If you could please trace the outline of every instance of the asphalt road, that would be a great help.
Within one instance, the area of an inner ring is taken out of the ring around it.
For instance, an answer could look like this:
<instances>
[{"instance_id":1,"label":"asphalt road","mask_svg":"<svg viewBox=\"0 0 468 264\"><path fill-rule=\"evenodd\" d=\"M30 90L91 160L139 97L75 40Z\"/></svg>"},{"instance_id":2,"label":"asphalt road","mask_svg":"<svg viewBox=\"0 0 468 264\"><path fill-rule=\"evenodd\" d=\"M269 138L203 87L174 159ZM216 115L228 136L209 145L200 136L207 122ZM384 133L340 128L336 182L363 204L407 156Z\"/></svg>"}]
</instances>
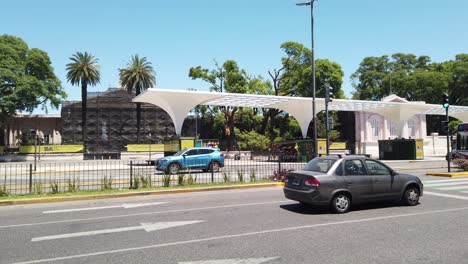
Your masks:
<instances>
[{"instance_id":1,"label":"asphalt road","mask_svg":"<svg viewBox=\"0 0 468 264\"><path fill-rule=\"evenodd\" d=\"M148 263L217 264L242 263L246 264L303 263L468 263L468 191L468 179L451 179L423 176L419 169L416 173L425 183L425 193L417 207L407 207L392 203L355 206L349 214L335 215L321 209L301 209L295 202L284 199L281 188L271 188L178 194L102 200L0 207L0 263Z\"/></svg>"}]
</instances>

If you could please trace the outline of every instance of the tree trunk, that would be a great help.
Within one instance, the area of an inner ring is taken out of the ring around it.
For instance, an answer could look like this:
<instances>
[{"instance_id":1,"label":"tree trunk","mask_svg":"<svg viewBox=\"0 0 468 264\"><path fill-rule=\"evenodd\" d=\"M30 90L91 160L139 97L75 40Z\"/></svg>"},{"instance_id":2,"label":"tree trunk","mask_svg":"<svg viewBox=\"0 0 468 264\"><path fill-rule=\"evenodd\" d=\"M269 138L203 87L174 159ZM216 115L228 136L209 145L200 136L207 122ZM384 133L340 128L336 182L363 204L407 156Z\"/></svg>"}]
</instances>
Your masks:
<instances>
[{"instance_id":1,"label":"tree trunk","mask_svg":"<svg viewBox=\"0 0 468 264\"><path fill-rule=\"evenodd\" d=\"M81 84L82 88L81 94L82 96L82 135L83 149L83 153L87 153L87 85L86 81L82 80Z\"/></svg>"},{"instance_id":2,"label":"tree trunk","mask_svg":"<svg viewBox=\"0 0 468 264\"><path fill-rule=\"evenodd\" d=\"M137 143L138 145L140 142L140 129L141 113L141 103L137 103L136 109L137 113Z\"/></svg>"}]
</instances>

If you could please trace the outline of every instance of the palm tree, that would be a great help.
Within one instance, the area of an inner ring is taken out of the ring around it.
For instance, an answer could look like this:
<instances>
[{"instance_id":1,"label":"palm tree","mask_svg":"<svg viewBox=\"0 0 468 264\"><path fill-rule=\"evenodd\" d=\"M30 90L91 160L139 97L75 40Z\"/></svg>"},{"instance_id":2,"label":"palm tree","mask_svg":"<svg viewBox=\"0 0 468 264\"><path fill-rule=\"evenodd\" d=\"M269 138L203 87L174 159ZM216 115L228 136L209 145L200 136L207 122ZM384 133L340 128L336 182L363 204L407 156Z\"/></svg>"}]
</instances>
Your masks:
<instances>
[{"instance_id":1,"label":"palm tree","mask_svg":"<svg viewBox=\"0 0 468 264\"><path fill-rule=\"evenodd\" d=\"M86 139L87 125L86 121L87 113L87 86L89 85L94 86L100 82L100 71L97 58L87 52L78 52L71 57L70 56L71 63L66 64L67 76L67 80L73 85L81 85L82 107L82 137L84 148L84 152L86 152Z\"/></svg>"},{"instance_id":2,"label":"palm tree","mask_svg":"<svg viewBox=\"0 0 468 264\"><path fill-rule=\"evenodd\" d=\"M133 55L130 62L128 63L126 68L119 69L120 77L120 82L123 87L126 88L128 93L130 94L134 91L137 96L143 91L150 87L154 87L156 83L155 75L156 75L150 62L147 61L146 57L141 58L137 55ZM140 143L140 130L141 108L141 103L137 103L137 143Z\"/></svg>"}]
</instances>

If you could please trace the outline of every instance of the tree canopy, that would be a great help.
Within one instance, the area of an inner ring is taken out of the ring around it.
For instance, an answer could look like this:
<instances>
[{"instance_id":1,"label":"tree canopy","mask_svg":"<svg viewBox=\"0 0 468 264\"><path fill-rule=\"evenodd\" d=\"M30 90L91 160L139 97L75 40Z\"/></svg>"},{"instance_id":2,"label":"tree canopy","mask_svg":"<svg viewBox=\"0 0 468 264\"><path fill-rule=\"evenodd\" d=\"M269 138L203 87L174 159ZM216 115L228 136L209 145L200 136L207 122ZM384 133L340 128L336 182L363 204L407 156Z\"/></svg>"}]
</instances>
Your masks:
<instances>
[{"instance_id":1,"label":"tree canopy","mask_svg":"<svg viewBox=\"0 0 468 264\"><path fill-rule=\"evenodd\" d=\"M120 69L119 70L120 79L121 85L127 89L127 92L131 94L134 90L137 96L143 91L151 87L154 87L156 83L155 72L152 66L151 62L147 61L146 57L141 58L137 55L133 55L130 62L128 63L126 68ZM141 109L141 103L137 103L137 143L140 143L140 131Z\"/></svg>"},{"instance_id":2,"label":"tree canopy","mask_svg":"<svg viewBox=\"0 0 468 264\"><path fill-rule=\"evenodd\" d=\"M468 105L468 54L459 54L454 61L449 61L438 63L434 62L427 56L417 56L412 54L396 53L390 58L386 55L378 57L367 57L363 59L358 68L352 75L353 85L356 91L353 94L353 99L368 100L378 100L390 94L395 94L408 100L413 101L423 101L436 104L440 103L443 93L449 94L451 104L464 105Z\"/></svg>"},{"instance_id":3,"label":"tree canopy","mask_svg":"<svg viewBox=\"0 0 468 264\"><path fill-rule=\"evenodd\" d=\"M71 57L70 58L71 62L66 65L67 75L67 80L73 85L81 85L82 109L82 138L84 145L84 151L87 152L86 146L86 142L87 124L86 120L87 116L87 86L90 85L94 86L100 82L100 68L98 64L98 59L93 55L87 52L78 52Z\"/></svg>"},{"instance_id":4,"label":"tree canopy","mask_svg":"<svg viewBox=\"0 0 468 264\"><path fill-rule=\"evenodd\" d=\"M32 112L36 107L41 106L43 110L47 110L48 104L54 108L58 108L62 101L66 96L59 79L56 76L49 57L47 53L39 49L35 48L30 49L26 43L20 38L3 34L0 38L0 123L7 117L13 115L18 111L25 111Z\"/></svg>"}]
</instances>

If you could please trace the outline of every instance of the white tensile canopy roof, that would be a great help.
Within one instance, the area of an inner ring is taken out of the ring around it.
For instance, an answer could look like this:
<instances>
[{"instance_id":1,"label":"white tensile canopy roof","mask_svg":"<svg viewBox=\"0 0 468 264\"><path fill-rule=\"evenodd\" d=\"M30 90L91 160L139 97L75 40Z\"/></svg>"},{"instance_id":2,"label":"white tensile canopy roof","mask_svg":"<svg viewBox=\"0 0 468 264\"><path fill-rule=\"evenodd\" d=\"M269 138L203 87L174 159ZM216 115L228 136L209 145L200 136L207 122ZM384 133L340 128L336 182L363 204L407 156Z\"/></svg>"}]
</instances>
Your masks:
<instances>
[{"instance_id":1,"label":"white tensile canopy roof","mask_svg":"<svg viewBox=\"0 0 468 264\"><path fill-rule=\"evenodd\" d=\"M161 108L167 112L171 118L175 126L176 134L180 135L183 123L188 114L198 105L224 106L241 107L265 108L273 108L285 111L295 118L300 125L303 137L306 137L308 127L312 119L312 98L300 97L244 94L232 93L204 92L184 90L175 90L150 88L133 99L133 102L148 103L153 104ZM407 120L417 114L440 115L445 115L445 110L441 105L431 104L427 104L423 102L408 102L404 100L387 102L383 101L373 101L334 99L329 105L329 110L348 111L363 111L381 114L399 125L400 130ZM449 115L458 119L464 122L468 122L468 107L462 106L449 106ZM325 109L325 102L324 98L316 98L316 112L319 113Z\"/></svg>"}]
</instances>

